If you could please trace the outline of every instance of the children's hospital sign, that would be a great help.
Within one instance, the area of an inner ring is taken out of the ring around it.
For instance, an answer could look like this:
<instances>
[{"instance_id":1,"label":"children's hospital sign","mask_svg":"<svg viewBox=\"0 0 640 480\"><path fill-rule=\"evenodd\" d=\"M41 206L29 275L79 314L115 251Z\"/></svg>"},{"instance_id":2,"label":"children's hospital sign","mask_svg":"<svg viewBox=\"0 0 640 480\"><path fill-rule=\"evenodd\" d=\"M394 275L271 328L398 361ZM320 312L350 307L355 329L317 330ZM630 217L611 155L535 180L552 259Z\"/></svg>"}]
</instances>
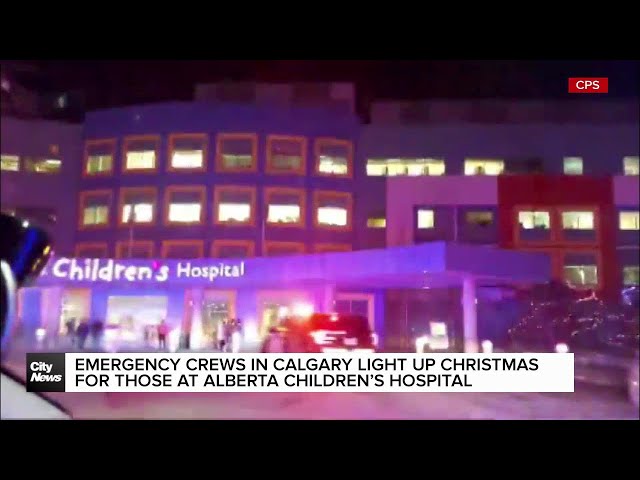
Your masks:
<instances>
[{"instance_id":1,"label":"children's hospital sign","mask_svg":"<svg viewBox=\"0 0 640 480\"><path fill-rule=\"evenodd\" d=\"M216 262L204 264L197 264L187 261L164 263L151 261L147 264L143 262L121 262L111 259L91 259L53 258L43 271L40 278L48 280L60 280L74 282L155 282L159 283L189 279L212 282L219 278L236 278L243 277L245 273L245 262L241 261L236 263Z\"/></svg>"}]
</instances>

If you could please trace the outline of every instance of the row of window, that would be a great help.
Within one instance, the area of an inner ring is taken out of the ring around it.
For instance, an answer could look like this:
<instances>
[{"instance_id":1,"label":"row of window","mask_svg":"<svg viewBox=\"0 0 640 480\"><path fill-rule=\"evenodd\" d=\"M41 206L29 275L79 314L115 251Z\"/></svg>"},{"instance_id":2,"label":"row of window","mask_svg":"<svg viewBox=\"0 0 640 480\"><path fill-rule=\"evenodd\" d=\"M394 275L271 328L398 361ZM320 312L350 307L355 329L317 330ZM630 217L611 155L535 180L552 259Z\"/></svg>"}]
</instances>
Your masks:
<instances>
[{"instance_id":1,"label":"row of window","mask_svg":"<svg viewBox=\"0 0 640 480\"><path fill-rule=\"evenodd\" d=\"M301 188L267 187L263 189L265 212L257 217L256 199L257 189L251 186L218 185L213 188L213 223L220 225L235 226L256 226L256 218L264 218L265 223L270 226L295 227L302 228L306 226L306 217L307 191ZM203 186L169 186L164 191L164 225L171 226L203 225L206 221L207 188ZM156 223L158 190L154 187L124 187L119 189L117 213L117 226L144 225L152 225ZM315 190L312 193L314 227L341 230L350 230L352 223L353 199L351 192ZM113 190L93 190L80 192L79 229L106 227L111 225L113 198Z\"/></svg>"},{"instance_id":2,"label":"row of window","mask_svg":"<svg viewBox=\"0 0 640 480\"><path fill-rule=\"evenodd\" d=\"M215 171L219 173L254 173L258 171L258 135L251 133L221 133L216 135L215 148ZM307 169L308 142L307 137L276 135L266 135L266 162L265 173L276 175L306 175ZM173 134L168 137L167 172L202 172L207 170L209 146L209 136L205 134ZM347 140L331 138L318 138L313 141L314 173L318 175L350 178L353 174L353 143ZM156 135L125 137L122 142L122 173L145 173L158 171L161 137ZM111 175L114 171L114 163L117 139L88 140L85 145L83 172L85 176Z\"/></svg>"},{"instance_id":3,"label":"row of window","mask_svg":"<svg viewBox=\"0 0 640 480\"><path fill-rule=\"evenodd\" d=\"M186 259L203 258L205 254L205 242L201 240L167 240L161 242L159 253L161 258L174 259ZM209 252L210 258L247 258L255 256L256 252L255 242L251 240L218 239L211 242ZM116 258L155 258L156 253L155 242L148 240L132 240L116 242L114 254ZM303 243L295 242L265 241L263 256L278 256L302 254L307 253L307 246ZM109 246L106 242L82 242L75 245L75 256L81 258L108 258L111 254ZM342 252L351 251L353 247L349 244L329 243L317 243L311 246L311 251L315 253Z\"/></svg>"},{"instance_id":4,"label":"row of window","mask_svg":"<svg viewBox=\"0 0 640 480\"><path fill-rule=\"evenodd\" d=\"M562 211L560 217L563 230L595 230L595 215L593 211ZM552 216L550 211L518 211L518 224L522 230L549 230L551 226L551 220ZM494 224L494 212L489 210L479 210L475 211L465 211L465 224L480 226L488 226ZM640 230L640 211L620 211L618 220L619 230ZM417 229L431 229L436 227L436 215L433 209L418 208L416 216ZM386 228L386 219L381 217L370 217L367 221L368 228Z\"/></svg>"},{"instance_id":5,"label":"row of window","mask_svg":"<svg viewBox=\"0 0 640 480\"><path fill-rule=\"evenodd\" d=\"M2 154L0 157L0 166L2 171L15 172L22 170L32 173L51 174L59 173L63 162L57 158L45 158L27 157L21 158L17 155L8 155Z\"/></svg>"},{"instance_id":6,"label":"row of window","mask_svg":"<svg viewBox=\"0 0 640 480\"><path fill-rule=\"evenodd\" d=\"M564 280L574 287L595 288L599 286L598 269L596 265L567 265L563 267ZM623 266L622 275L623 286L640 285L640 267L636 266Z\"/></svg>"},{"instance_id":7,"label":"row of window","mask_svg":"<svg viewBox=\"0 0 640 480\"><path fill-rule=\"evenodd\" d=\"M256 134L227 133L217 135L215 161L216 171L220 173L257 173L258 139ZM302 137L267 135L267 154L266 173L278 175L306 175L307 139ZM204 134L173 134L169 138L167 171L176 172L202 172L207 170L208 135ZM320 137L314 141L314 174L350 178L353 174L353 145L350 141ZM367 159L366 172L368 176L440 176L446 174L446 165L443 159L428 158L408 159ZM160 136L125 137L123 144L123 172L157 172L159 158ZM113 174L116 145L116 139L88 140L85 146L83 170L85 176L108 175ZM464 175L499 175L506 173L542 173L543 167L539 161L510 172L506 172L505 161L496 159L466 159L464 163ZM51 158L24 158L23 162L25 171L40 173L59 173L62 160ZM584 171L584 162L582 157L564 157L563 162L564 175L582 175ZM639 157L629 156L622 159L623 175L640 175ZM2 171L19 171L21 164L20 156L2 154Z\"/></svg>"},{"instance_id":8,"label":"row of window","mask_svg":"<svg viewBox=\"0 0 640 480\"><path fill-rule=\"evenodd\" d=\"M421 158L419 159L371 159L367 161L366 171L368 176L440 176L446 173L445 159ZM542 161L538 161L507 171L504 160L494 159L465 159L464 164L464 175L500 175L506 173L543 173ZM584 162L582 157L564 157L563 162L563 171L565 175L582 175L584 171ZM639 157L628 156L623 158L622 166L624 175L640 175Z\"/></svg>"}]
</instances>

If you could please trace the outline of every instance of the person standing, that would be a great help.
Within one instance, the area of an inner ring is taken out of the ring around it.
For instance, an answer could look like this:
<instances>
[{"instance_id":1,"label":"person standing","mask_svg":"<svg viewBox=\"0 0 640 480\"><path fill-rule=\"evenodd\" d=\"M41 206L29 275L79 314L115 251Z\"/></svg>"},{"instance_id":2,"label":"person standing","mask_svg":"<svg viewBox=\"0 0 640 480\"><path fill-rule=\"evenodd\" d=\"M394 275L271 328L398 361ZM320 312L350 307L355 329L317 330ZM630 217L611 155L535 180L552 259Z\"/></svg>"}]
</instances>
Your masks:
<instances>
[{"instance_id":1,"label":"person standing","mask_svg":"<svg viewBox=\"0 0 640 480\"><path fill-rule=\"evenodd\" d=\"M216 333L217 339L217 348L221 351L223 351L225 347L225 341L226 335L227 323L226 319L219 319L218 325Z\"/></svg>"},{"instance_id":2,"label":"person standing","mask_svg":"<svg viewBox=\"0 0 640 480\"><path fill-rule=\"evenodd\" d=\"M165 320L163 319L158 326L158 345L159 349L166 350L166 340L168 333L168 326Z\"/></svg>"}]
</instances>

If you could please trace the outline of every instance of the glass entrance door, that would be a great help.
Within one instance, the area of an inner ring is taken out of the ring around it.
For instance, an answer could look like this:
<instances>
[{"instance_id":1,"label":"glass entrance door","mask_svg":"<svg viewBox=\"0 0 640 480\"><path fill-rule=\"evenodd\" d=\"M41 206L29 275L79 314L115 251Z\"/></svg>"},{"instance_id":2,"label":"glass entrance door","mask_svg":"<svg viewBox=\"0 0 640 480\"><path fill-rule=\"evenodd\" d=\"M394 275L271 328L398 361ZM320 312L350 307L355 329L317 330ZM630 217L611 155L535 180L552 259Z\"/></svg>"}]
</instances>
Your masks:
<instances>
[{"instance_id":1,"label":"glass entrance door","mask_svg":"<svg viewBox=\"0 0 640 480\"><path fill-rule=\"evenodd\" d=\"M228 300L220 299L212 299L210 298L205 300L202 313L202 341L205 347L212 348L216 347L217 331L221 322L230 318L231 316L230 307L230 303Z\"/></svg>"}]
</instances>

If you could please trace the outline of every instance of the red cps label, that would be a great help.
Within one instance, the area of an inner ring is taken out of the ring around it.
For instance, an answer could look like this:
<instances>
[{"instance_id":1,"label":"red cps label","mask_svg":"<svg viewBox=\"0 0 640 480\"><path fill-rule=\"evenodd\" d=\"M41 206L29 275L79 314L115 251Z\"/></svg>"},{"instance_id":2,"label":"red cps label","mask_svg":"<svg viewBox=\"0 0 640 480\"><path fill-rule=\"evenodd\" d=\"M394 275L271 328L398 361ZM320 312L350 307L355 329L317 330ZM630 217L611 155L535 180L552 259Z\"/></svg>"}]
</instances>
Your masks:
<instances>
[{"instance_id":1,"label":"red cps label","mask_svg":"<svg viewBox=\"0 0 640 480\"><path fill-rule=\"evenodd\" d=\"M604 94L608 93L608 78L604 77L588 78L584 77L568 78L568 93L594 94L595 93Z\"/></svg>"}]
</instances>

